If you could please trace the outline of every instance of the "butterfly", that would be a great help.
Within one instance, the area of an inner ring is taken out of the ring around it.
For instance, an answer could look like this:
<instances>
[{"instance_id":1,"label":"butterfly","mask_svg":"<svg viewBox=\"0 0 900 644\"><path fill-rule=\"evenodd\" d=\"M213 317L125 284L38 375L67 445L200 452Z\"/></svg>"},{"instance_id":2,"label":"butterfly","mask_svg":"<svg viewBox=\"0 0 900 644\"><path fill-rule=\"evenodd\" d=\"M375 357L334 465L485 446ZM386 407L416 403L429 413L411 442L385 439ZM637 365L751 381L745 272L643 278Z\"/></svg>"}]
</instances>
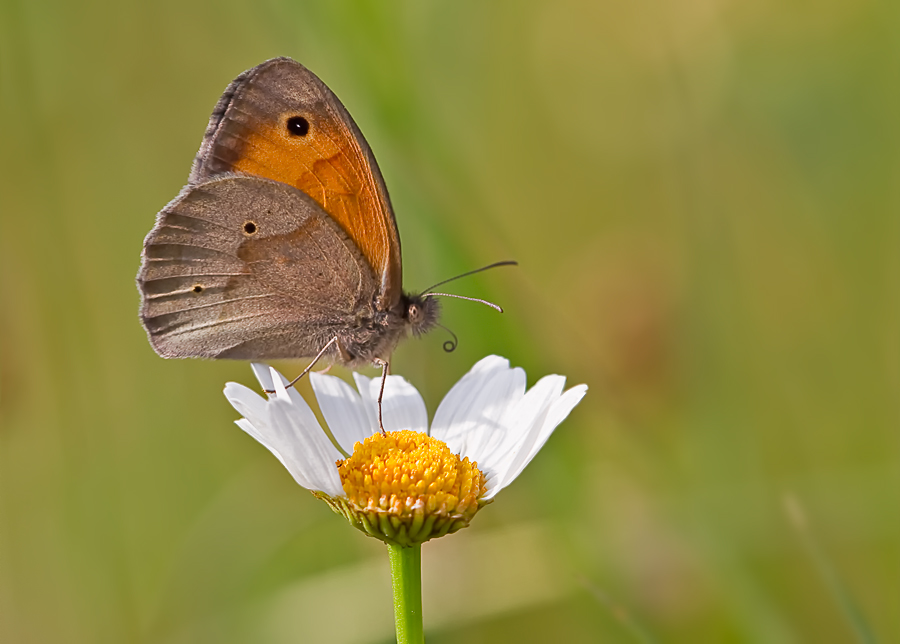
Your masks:
<instances>
[{"instance_id":1,"label":"butterfly","mask_svg":"<svg viewBox=\"0 0 900 644\"><path fill-rule=\"evenodd\" d=\"M213 112L189 176L188 185L157 215L156 224L145 239L137 281L141 297L140 316L154 350L166 358L197 357L260 360L322 356L353 367L371 363L386 365L393 348L405 335L425 333L437 323L440 307L430 292L414 296L403 292L400 239L387 190L370 146L336 95L313 73L290 58L273 58L241 74L229 85Z\"/></svg>"}]
</instances>

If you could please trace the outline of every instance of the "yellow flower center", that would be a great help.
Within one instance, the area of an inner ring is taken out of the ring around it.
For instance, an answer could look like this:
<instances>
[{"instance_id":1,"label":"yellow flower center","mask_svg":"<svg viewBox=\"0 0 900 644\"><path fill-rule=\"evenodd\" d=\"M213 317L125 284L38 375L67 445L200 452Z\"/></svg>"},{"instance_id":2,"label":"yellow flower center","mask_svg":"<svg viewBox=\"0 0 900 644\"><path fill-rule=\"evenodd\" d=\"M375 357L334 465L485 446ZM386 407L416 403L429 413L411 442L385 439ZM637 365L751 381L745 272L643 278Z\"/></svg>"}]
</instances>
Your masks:
<instances>
[{"instance_id":1,"label":"yellow flower center","mask_svg":"<svg viewBox=\"0 0 900 644\"><path fill-rule=\"evenodd\" d=\"M443 442L419 432L404 430L383 434L379 432L354 446L352 457L338 463L340 479L347 497L360 509L387 511L398 516L402 516L422 511L426 514L462 514L477 503L478 498L483 494L484 477L473 462L467 458L461 459Z\"/></svg>"},{"instance_id":2,"label":"yellow flower center","mask_svg":"<svg viewBox=\"0 0 900 644\"><path fill-rule=\"evenodd\" d=\"M346 516L358 528L371 535L391 543L410 545L465 528L474 515L486 502L480 500L486 490L484 476L469 458L460 459L444 442L415 431L403 430L383 434L378 433L355 445L353 454L347 459L336 462L346 498L324 498L335 510Z\"/></svg>"}]
</instances>

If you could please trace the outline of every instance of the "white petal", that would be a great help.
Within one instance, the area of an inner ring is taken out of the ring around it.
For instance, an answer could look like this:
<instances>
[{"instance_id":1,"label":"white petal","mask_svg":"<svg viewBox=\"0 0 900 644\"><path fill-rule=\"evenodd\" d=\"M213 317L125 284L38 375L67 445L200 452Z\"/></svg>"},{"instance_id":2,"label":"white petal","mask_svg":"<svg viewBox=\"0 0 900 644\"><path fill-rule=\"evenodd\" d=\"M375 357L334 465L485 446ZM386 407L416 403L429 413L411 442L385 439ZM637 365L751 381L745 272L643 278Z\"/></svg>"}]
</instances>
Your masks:
<instances>
[{"instance_id":1,"label":"white petal","mask_svg":"<svg viewBox=\"0 0 900 644\"><path fill-rule=\"evenodd\" d=\"M281 455L266 439L261 433L257 431L250 421L245 418L242 418L234 422L238 426L254 439L265 447L278 459L281 464L287 468L284 458Z\"/></svg>"},{"instance_id":2,"label":"white petal","mask_svg":"<svg viewBox=\"0 0 900 644\"><path fill-rule=\"evenodd\" d=\"M549 435L569 414L574 408L583 398L588 390L588 386L584 384L580 384L573 387L567 391L557 400L553 404L545 422L545 427L543 431Z\"/></svg>"},{"instance_id":3,"label":"white petal","mask_svg":"<svg viewBox=\"0 0 900 644\"><path fill-rule=\"evenodd\" d=\"M494 494L514 481L542 448L558 425L563 421L583 397L587 390L587 385L579 385L574 387L555 400L547 412L527 453L521 451L516 460L510 467L502 482L500 482L498 488Z\"/></svg>"},{"instance_id":4,"label":"white petal","mask_svg":"<svg viewBox=\"0 0 900 644\"><path fill-rule=\"evenodd\" d=\"M286 386L288 382L286 378L272 367L269 367L270 375L273 382L274 395L270 395L270 398L278 399L287 402L296 402L298 398L305 405L305 401L300 397L298 392L292 387L288 390ZM296 398L292 397L291 391L296 395Z\"/></svg>"},{"instance_id":5,"label":"white petal","mask_svg":"<svg viewBox=\"0 0 900 644\"><path fill-rule=\"evenodd\" d=\"M419 392L400 375L388 375L385 384L385 390L382 405L383 420L385 431L408 429L415 431L426 432L428 424L426 408ZM381 385L381 377L370 378L354 373L354 377L362 399L372 424L369 436L379 431L378 418L378 401Z\"/></svg>"},{"instance_id":6,"label":"white petal","mask_svg":"<svg viewBox=\"0 0 900 644\"><path fill-rule=\"evenodd\" d=\"M312 411L295 389L285 390L286 379L274 370L267 367L254 369L263 387L274 388L275 394L267 401L248 388L235 383L227 383L225 392L226 396L234 407L245 417L237 422L241 428L271 451L288 470L299 484L309 489L325 491L330 494L341 494L342 490L334 463L341 455L321 428Z\"/></svg>"},{"instance_id":7,"label":"white petal","mask_svg":"<svg viewBox=\"0 0 900 644\"><path fill-rule=\"evenodd\" d=\"M244 417L236 421L237 425L266 448L287 468L298 483L305 487L310 488L312 483L304 474L301 466L284 457L279 448L286 445L285 433L271 421L269 404L249 389L236 383L227 383L225 393L231 403Z\"/></svg>"},{"instance_id":8,"label":"white petal","mask_svg":"<svg viewBox=\"0 0 900 644\"><path fill-rule=\"evenodd\" d=\"M502 436L504 440L495 442L490 449L479 455L486 463L495 463L504 459L508 459L511 451L520 447L531 428L537 421L542 419L554 400L558 398L561 393L565 383L565 377L553 375L545 377L538 381L515 405L510 407L502 420L506 431Z\"/></svg>"},{"instance_id":9,"label":"white petal","mask_svg":"<svg viewBox=\"0 0 900 644\"><path fill-rule=\"evenodd\" d=\"M520 368L510 369L508 361L496 356L490 356L478 362L451 390L438 407L430 434L444 442L455 452L476 460L484 451L486 446L497 440L496 432L503 432L502 418L509 408L517 403L524 394L526 383L525 372Z\"/></svg>"},{"instance_id":10,"label":"white petal","mask_svg":"<svg viewBox=\"0 0 900 644\"><path fill-rule=\"evenodd\" d=\"M516 406L510 410L504 421L507 431L501 442L496 443L491 451L482 455L480 463L488 470L499 473L498 484L504 486L510 469L523 457L529 453L553 401L558 398L565 383L565 378L561 376L548 376L543 378L530 389Z\"/></svg>"},{"instance_id":11,"label":"white petal","mask_svg":"<svg viewBox=\"0 0 900 644\"><path fill-rule=\"evenodd\" d=\"M468 373L493 372L510 368L509 367L509 361L501 356L495 355L489 355L475 363Z\"/></svg>"},{"instance_id":12,"label":"white petal","mask_svg":"<svg viewBox=\"0 0 900 644\"><path fill-rule=\"evenodd\" d=\"M283 464L283 460L267 437L271 434L269 415L266 401L250 389L240 384L231 382L226 384L224 392L230 403L243 417L236 422L243 430L274 453Z\"/></svg>"},{"instance_id":13,"label":"white petal","mask_svg":"<svg viewBox=\"0 0 900 644\"><path fill-rule=\"evenodd\" d=\"M286 392L292 401L302 400L302 397L293 386L286 390L289 380L272 367L261 363L251 363L251 367L264 392L276 390L274 394L267 394L270 399L277 397L279 390L284 394ZM276 383L282 386L276 386Z\"/></svg>"},{"instance_id":14,"label":"white petal","mask_svg":"<svg viewBox=\"0 0 900 644\"><path fill-rule=\"evenodd\" d=\"M342 456L321 428L308 405L295 405L283 399L272 400L269 407L272 426L278 430L279 440L274 442L274 446L282 456L286 466L298 482L309 489L322 491L333 496L343 495L343 491L335 463Z\"/></svg>"},{"instance_id":15,"label":"white petal","mask_svg":"<svg viewBox=\"0 0 900 644\"><path fill-rule=\"evenodd\" d=\"M270 370L271 369L268 365L260 363L251 363L251 367L256 377L264 391L272 391L274 388L272 376Z\"/></svg>"},{"instance_id":16,"label":"white petal","mask_svg":"<svg viewBox=\"0 0 900 644\"><path fill-rule=\"evenodd\" d=\"M243 416L256 426L264 426L268 425L267 401L260 396L254 391L243 385L238 383L228 382L225 387L224 393L231 405Z\"/></svg>"},{"instance_id":17,"label":"white petal","mask_svg":"<svg viewBox=\"0 0 900 644\"><path fill-rule=\"evenodd\" d=\"M419 392L407 381L399 375L389 375L386 380L384 394L382 403L384 431L410 430L425 433L428 428L428 419L425 404ZM381 381L376 378L369 382L370 394L376 401L380 391Z\"/></svg>"},{"instance_id":18,"label":"white petal","mask_svg":"<svg viewBox=\"0 0 900 644\"><path fill-rule=\"evenodd\" d=\"M367 416L369 420L369 428L366 437L370 436L379 430L378 421L377 398L377 391L374 399L371 395L371 383L375 379L371 379L361 374L354 372L353 377L362 401Z\"/></svg>"},{"instance_id":19,"label":"white petal","mask_svg":"<svg viewBox=\"0 0 900 644\"><path fill-rule=\"evenodd\" d=\"M490 499L514 480L541 449L557 426L563 421L583 397L587 390L587 385L578 385L559 395L566 379L561 376L546 376L531 391L539 390L539 395L530 404L517 411L518 421L530 426L519 444L515 445L506 456L496 454L499 458L495 468L499 476L489 486L485 499ZM530 424L527 415L533 411L538 404L541 409ZM510 418L511 422L517 422L516 418Z\"/></svg>"},{"instance_id":20,"label":"white petal","mask_svg":"<svg viewBox=\"0 0 900 644\"><path fill-rule=\"evenodd\" d=\"M348 384L338 377L311 372L310 377L311 383L324 418L336 441L348 454L352 454L356 441L361 442L372 433L370 420L364 404L359 394Z\"/></svg>"}]
</instances>

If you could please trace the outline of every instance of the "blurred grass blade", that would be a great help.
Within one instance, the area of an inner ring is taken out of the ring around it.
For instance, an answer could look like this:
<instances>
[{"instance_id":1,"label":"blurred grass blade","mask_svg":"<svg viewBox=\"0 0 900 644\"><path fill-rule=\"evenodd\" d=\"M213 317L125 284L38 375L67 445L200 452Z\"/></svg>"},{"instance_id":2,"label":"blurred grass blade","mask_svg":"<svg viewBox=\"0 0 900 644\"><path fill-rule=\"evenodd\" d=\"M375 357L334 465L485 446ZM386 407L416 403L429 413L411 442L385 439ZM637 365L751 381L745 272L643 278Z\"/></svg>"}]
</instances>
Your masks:
<instances>
[{"instance_id":1,"label":"blurred grass blade","mask_svg":"<svg viewBox=\"0 0 900 644\"><path fill-rule=\"evenodd\" d=\"M784 501L786 511L790 523L800 537L822 580L828 588L839 607L850 628L854 632L857 641L863 644L877 644L878 641L847 585L820 547L809 527L806 515L799 501L793 495L787 494Z\"/></svg>"},{"instance_id":2,"label":"blurred grass blade","mask_svg":"<svg viewBox=\"0 0 900 644\"><path fill-rule=\"evenodd\" d=\"M636 641L642 644L659 644L659 641L621 604L617 602L606 593L585 579L583 583L586 589L603 605L607 608L612 615Z\"/></svg>"}]
</instances>

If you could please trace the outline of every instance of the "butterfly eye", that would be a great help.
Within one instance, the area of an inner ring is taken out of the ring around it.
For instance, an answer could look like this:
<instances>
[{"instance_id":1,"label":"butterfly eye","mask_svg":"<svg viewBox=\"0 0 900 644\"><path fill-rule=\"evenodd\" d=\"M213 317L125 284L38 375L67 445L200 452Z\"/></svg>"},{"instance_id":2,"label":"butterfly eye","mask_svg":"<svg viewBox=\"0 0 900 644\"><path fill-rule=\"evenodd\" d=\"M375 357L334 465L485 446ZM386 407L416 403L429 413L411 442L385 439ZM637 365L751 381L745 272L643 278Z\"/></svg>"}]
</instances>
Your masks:
<instances>
[{"instance_id":1,"label":"butterfly eye","mask_svg":"<svg viewBox=\"0 0 900 644\"><path fill-rule=\"evenodd\" d=\"M300 116L295 116L288 119L286 125L288 131L293 135L302 137L308 134L310 127L309 122L304 118Z\"/></svg>"},{"instance_id":2,"label":"butterfly eye","mask_svg":"<svg viewBox=\"0 0 900 644\"><path fill-rule=\"evenodd\" d=\"M245 234L249 236L254 235L258 230L257 225L252 221L246 221L243 225L243 229Z\"/></svg>"}]
</instances>

